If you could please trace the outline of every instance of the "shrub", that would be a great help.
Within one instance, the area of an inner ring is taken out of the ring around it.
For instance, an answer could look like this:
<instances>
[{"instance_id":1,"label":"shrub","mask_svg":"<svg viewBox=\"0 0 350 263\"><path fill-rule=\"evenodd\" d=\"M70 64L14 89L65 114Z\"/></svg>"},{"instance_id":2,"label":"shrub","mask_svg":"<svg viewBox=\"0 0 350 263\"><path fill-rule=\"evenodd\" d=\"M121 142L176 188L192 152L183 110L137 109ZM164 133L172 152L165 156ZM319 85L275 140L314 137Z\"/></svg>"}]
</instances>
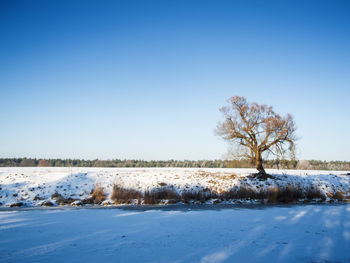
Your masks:
<instances>
[{"instance_id":1,"label":"shrub","mask_svg":"<svg viewBox=\"0 0 350 263\"><path fill-rule=\"evenodd\" d=\"M112 193L111 198L115 203L124 204L130 204L133 200L137 199L139 205L143 197L143 204L158 204L162 200L168 200L168 203L175 203L180 201L181 199L180 195L171 187L165 187L157 188L149 191L145 191L142 195L142 192L132 189L125 188L115 185Z\"/></svg>"},{"instance_id":2,"label":"shrub","mask_svg":"<svg viewBox=\"0 0 350 263\"><path fill-rule=\"evenodd\" d=\"M114 185L113 190L111 196L111 200L112 200L116 203L131 203L132 200L137 199L139 204L141 203L142 193L139 191L131 189L124 188L116 185Z\"/></svg>"},{"instance_id":3,"label":"shrub","mask_svg":"<svg viewBox=\"0 0 350 263\"><path fill-rule=\"evenodd\" d=\"M278 202L289 203L297 201L297 200L305 197L305 195L302 190L303 189L299 189L292 185L287 185L285 188L279 189L277 196L277 200Z\"/></svg>"},{"instance_id":4,"label":"shrub","mask_svg":"<svg viewBox=\"0 0 350 263\"><path fill-rule=\"evenodd\" d=\"M150 191L146 191L144 194L144 204L156 204L160 202L162 200L168 200L169 203L176 203L180 201L181 199L180 195L173 189L169 187L165 187L158 189L154 189Z\"/></svg>"},{"instance_id":5,"label":"shrub","mask_svg":"<svg viewBox=\"0 0 350 263\"><path fill-rule=\"evenodd\" d=\"M105 195L104 191L102 187L96 187L98 188L94 189L91 195L91 197L95 204L99 204L100 203L106 199L106 193Z\"/></svg>"},{"instance_id":6,"label":"shrub","mask_svg":"<svg viewBox=\"0 0 350 263\"><path fill-rule=\"evenodd\" d=\"M338 191L333 194L333 198L338 200L339 201L343 201L345 198L345 193L341 191Z\"/></svg>"},{"instance_id":7,"label":"shrub","mask_svg":"<svg viewBox=\"0 0 350 263\"><path fill-rule=\"evenodd\" d=\"M84 204L94 204L94 200L90 197L89 198L83 199L82 202Z\"/></svg>"},{"instance_id":8,"label":"shrub","mask_svg":"<svg viewBox=\"0 0 350 263\"><path fill-rule=\"evenodd\" d=\"M70 204L76 200L72 198L65 198L61 196L59 199L57 199L56 203L59 205L65 205Z\"/></svg>"},{"instance_id":9,"label":"shrub","mask_svg":"<svg viewBox=\"0 0 350 263\"><path fill-rule=\"evenodd\" d=\"M51 195L51 199L55 200L59 197L62 196L56 192L55 193Z\"/></svg>"},{"instance_id":10,"label":"shrub","mask_svg":"<svg viewBox=\"0 0 350 263\"><path fill-rule=\"evenodd\" d=\"M21 202L17 202L19 203L14 203L10 204L10 207L19 207L23 206L23 203Z\"/></svg>"},{"instance_id":11,"label":"shrub","mask_svg":"<svg viewBox=\"0 0 350 263\"><path fill-rule=\"evenodd\" d=\"M270 187L267 191L267 199L269 203L276 203L278 199L279 193L279 188L277 187Z\"/></svg>"},{"instance_id":12,"label":"shrub","mask_svg":"<svg viewBox=\"0 0 350 263\"><path fill-rule=\"evenodd\" d=\"M45 206L50 207L55 205L51 202L49 201L48 201L44 201L41 205L41 206Z\"/></svg>"},{"instance_id":13,"label":"shrub","mask_svg":"<svg viewBox=\"0 0 350 263\"><path fill-rule=\"evenodd\" d=\"M154 191L146 191L144 194L144 202L142 203L147 204L157 204L158 202L158 201L154 193Z\"/></svg>"},{"instance_id":14,"label":"shrub","mask_svg":"<svg viewBox=\"0 0 350 263\"><path fill-rule=\"evenodd\" d=\"M268 202L273 203L277 202L288 203L295 202L301 199L307 198L308 199L323 199L324 201L325 197L324 194L318 188L314 187L313 186L304 190L300 187L297 187L292 185L288 185L285 187L273 187L269 188L267 192L267 196Z\"/></svg>"},{"instance_id":15,"label":"shrub","mask_svg":"<svg viewBox=\"0 0 350 263\"><path fill-rule=\"evenodd\" d=\"M262 190L258 191L251 187L244 185L240 185L242 186L230 190L221 194L221 198L226 199L255 199L259 200L266 199L270 203L274 203L278 202L285 203L295 202L303 198L313 199L316 198L324 199L325 198L322 192L318 188L312 187L304 191L302 188L296 186L290 185L284 186L286 187L281 186L277 186L271 187L266 190Z\"/></svg>"},{"instance_id":16,"label":"shrub","mask_svg":"<svg viewBox=\"0 0 350 263\"><path fill-rule=\"evenodd\" d=\"M39 196L40 195L36 195L33 199L35 201L44 200L44 198Z\"/></svg>"},{"instance_id":17,"label":"shrub","mask_svg":"<svg viewBox=\"0 0 350 263\"><path fill-rule=\"evenodd\" d=\"M59 205L65 205L70 204L76 200L72 198L65 198L60 194L56 192L52 195L51 194L51 199L56 200L56 203ZM38 198L34 198L34 200L36 199Z\"/></svg>"},{"instance_id":18,"label":"shrub","mask_svg":"<svg viewBox=\"0 0 350 263\"><path fill-rule=\"evenodd\" d=\"M198 201L202 203L212 198L217 198L217 194L216 194L208 189L206 188L207 189L203 189L195 191L183 191L181 195L181 199L184 203L188 203L191 201Z\"/></svg>"},{"instance_id":19,"label":"shrub","mask_svg":"<svg viewBox=\"0 0 350 263\"><path fill-rule=\"evenodd\" d=\"M324 194L323 194L319 188L312 186L306 190L305 197L308 199L320 199L325 200L326 198Z\"/></svg>"},{"instance_id":20,"label":"shrub","mask_svg":"<svg viewBox=\"0 0 350 263\"><path fill-rule=\"evenodd\" d=\"M222 198L227 200L232 199L264 199L266 195L267 194L263 191L257 191L251 187L250 186L242 185L239 187L237 187L230 190L222 193L221 196Z\"/></svg>"}]
</instances>

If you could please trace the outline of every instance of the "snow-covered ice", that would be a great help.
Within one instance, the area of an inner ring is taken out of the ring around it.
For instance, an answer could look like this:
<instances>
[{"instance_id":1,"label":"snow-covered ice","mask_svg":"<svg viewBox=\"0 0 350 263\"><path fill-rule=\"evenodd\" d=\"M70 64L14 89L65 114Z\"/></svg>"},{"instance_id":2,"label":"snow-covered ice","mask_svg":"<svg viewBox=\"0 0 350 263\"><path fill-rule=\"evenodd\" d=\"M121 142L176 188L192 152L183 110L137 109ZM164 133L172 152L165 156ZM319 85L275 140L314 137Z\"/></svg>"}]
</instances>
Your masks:
<instances>
[{"instance_id":1,"label":"snow-covered ice","mask_svg":"<svg viewBox=\"0 0 350 263\"><path fill-rule=\"evenodd\" d=\"M320 171L286 170L266 170L275 176L277 180L258 181L246 177L251 173L255 173L256 169L250 169L172 168L76 168L36 167L34 168L0 168L0 205L8 206L19 201L28 206L40 206L46 200L54 203L51 197L55 192L66 198L71 198L75 200L82 200L89 197L92 189L102 186L109 199L114 185L141 191L146 191L159 188L163 185L170 186L179 193L183 191L194 191L204 189L209 189L218 193L230 190L243 184L257 190L265 189L271 187L291 184L303 189L312 186L320 190L326 197L340 191L347 195L350 185L350 177L343 171Z\"/></svg>"},{"instance_id":2,"label":"snow-covered ice","mask_svg":"<svg viewBox=\"0 0 350 263\"><path fill-rule=\"evenodd\" d=\"M0 262L7 262L204 262L350 262L350 205L343 205L305 205L240 207L222 208L222 206L201 207L191 206L171 206L149 210L142 207L127 209L104 208L100 209L55 208L43 209L9 209L0 211Z\"/></svg>"}]
</instances>

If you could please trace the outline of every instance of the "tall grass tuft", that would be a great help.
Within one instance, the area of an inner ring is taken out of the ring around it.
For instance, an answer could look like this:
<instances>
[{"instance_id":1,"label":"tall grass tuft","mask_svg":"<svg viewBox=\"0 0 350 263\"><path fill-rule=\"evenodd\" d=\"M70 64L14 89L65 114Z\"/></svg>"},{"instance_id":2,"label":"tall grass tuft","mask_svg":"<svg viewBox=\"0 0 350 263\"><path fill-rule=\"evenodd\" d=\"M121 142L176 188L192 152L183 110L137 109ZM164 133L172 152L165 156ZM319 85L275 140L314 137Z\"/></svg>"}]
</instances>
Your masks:
<instances>
[{"instance_id":1,"label":"tall grass tuft","mask_svg":"<svg viewBox=\"0 0 350 263\"><path fill-rule=\"evenodd\" d=\"M117 185L114 185L113 190L111 196L111 200L112 200L117 204L128 204L132 203L132 201L136 199L139 205L140 203L141 205L142 194L141 192L133 189L124 188Z\"/></svg>"},{"instance_id":2,"label":"tall grass tuft","mask_svg":"<svg viewBox=\"0 0 350 263\"><path fill-rule=\"evenodd\" d=\"M106 199L106 193L105 195L104 191L102 187L98 187L92 191L91 198L95 204L99 204L100 203Z\"/></svg>"},{"instance_id":3,"label":"tall grass tuft","mask_svg":"<svg viewBox=\"0 0 350 263\"><path fill-rule=\"evenodd\" d=\"M167 200L169 204L170 203L176 203L180 201L181 200L180 196L173 188L169 187L161 187L163 188L154 189L150 191L146 191L144 194L144 204L157 204L161 202L163 200Z\"/></svg>"}]
</instances>

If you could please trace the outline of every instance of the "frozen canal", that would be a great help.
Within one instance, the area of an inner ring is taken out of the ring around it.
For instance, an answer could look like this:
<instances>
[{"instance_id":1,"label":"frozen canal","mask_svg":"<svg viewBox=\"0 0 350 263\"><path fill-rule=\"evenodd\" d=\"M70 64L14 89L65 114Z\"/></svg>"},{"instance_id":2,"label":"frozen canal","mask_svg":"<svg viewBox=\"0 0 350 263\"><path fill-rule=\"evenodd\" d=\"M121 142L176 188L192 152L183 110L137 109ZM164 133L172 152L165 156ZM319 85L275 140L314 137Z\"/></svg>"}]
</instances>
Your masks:
<instances>
[{"instance_id":1,"label":"frozen canal","mask_svg":"<svg viewBox=\"0 0 350 263\"><path fill-rule=\"evenodd\" d=\"M275 206L269 207L200 209L190 206L161 209L152 209L144 211L140 209L55 209L19 210L0 210L0 262L198 262L350 262L350 205L295 205L293 206Z\"/></svg>"}]
</instances>

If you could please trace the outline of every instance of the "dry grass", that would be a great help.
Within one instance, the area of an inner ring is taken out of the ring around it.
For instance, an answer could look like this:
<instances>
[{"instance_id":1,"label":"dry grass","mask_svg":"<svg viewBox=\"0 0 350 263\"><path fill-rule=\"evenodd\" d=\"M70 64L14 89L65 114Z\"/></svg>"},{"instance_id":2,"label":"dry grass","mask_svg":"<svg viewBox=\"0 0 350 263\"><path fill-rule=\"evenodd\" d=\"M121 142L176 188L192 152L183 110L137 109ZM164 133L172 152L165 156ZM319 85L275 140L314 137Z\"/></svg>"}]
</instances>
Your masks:
<instances>
[{"instance_id":1,"label":"dry grass","mask_svg":"<svg viewBox=\"0 0 350 263\"><path fill-rule=\"evenodd\" d=\"M320 189L314 186L310 186L312 187L308 188L305 194L305 198L310 199L318 199L325 200L326 198L324 194L322 193Z\"/></svg>"},{"instance_id":2,"label":"dry grass","mask_svg":"<svg viewBox=\"0 0 350 263\"><path fill-rule=\"evenodd\" d=\"M144 194L144 204L157 204L161 202L163 200L168 200L168 203L176 203L180 201L180 196L173 188L169 187L165 187L158 189L154 189L150 191L146 191Z\"/></svg>"},{"instance_id":3,"label":"dry grass","mask_svg":"<svg viewBox=\"0 0 350 263\"><path fill-rule=\"evenodd\" d=\"M62 197L58 199L57 199L56 203L59 205L66 205L70 204L76 200L72 198L66 198Z\"/></svg>"},{"instance_id":4,"label":"dry grass","mask_svg":"<svg viewBox=\"0 0 350 263\"><path fill-rule=\"evenodd\" d=\"M137 200L137 204L159 204L166 200L170 203L177 203L181 201L185 203L198 202L203 203L210 199L229 200L237 200L241 199L252 200L266 200L270 203L290 203L299 201L301 199L305 199L309 200L314 199L320 199L325 200L325 197L317 187L311 187L305 190L299 186L290 185L277 187L277 186L267 189L256 189L252 186L243 184L239 187L235 187L228 191L222 192L219 194L207 188L196 190L186 190L181 193L181 195L171 186L164 184L164 187L159 187L143 193L140 191L125 188L115 185L112 192L111 199L117 204L131 204L135 200ZM340 193L336 193L333 198L344 200L345 195Z\"/></svg>"},{"instance_id":5,"label":"dry grass","mask_svg":"<svg viewBox=\"0 0 350 263\"><path fill-rule=\"evenodd\" d=\"M52 195L51 194L51 199L56 200L56 204L59 205L66 205L70 204L76 200L72 198L66 198L64 197L60 194L56 192Z\"/></svg>"},{"instance_id":6,"label":"dry grass","mask_svg":"<svg viewBox=\"0 0 350 263\"><path fill-rule=\"evenodd\" d=\"M37 195L32 199L35 201L43 200L46 198L41 197L38 195Z\"/></svg>"},{"instance_id":7,"label":"dry grass","mask_svg":"<svg viewBox=\"0 0 350 263\"><path fill-rule=\"evenodd\" d=\"M247 185L241 185L240 187L236 187L231 189L231 190L224 192L220 195L221 198L226 200L239 199L264 199L265 197L265 193L262 191L257 191L253 188Z\"/></svg>"},{"instance_id":8,"label":"dry grass","mask_svg":"<svg viewBox=\"0 0 350 263\"><path fill-rule=\"evenodd\" d=\"M102 187L98 187L92 191L91 198L93 200L95 204L99 204L100 203L106 199L106 193L105 195L104 191Z\"/></svg>"},{"instance_id":9,"label":"dry grass","mask_svg":"<svg viewBox=\"0 0 350 263\"><path fill-rule=\"evenodd\" d=\"M305 195L302 190L303 189L298 189L298 188L292 185L288 185L284 188L279 189L277 197L277 201L279 202L286 203L290 203L295 202L305 197Z\"/></svg>"},{"instance_id":10,"label":"dry grass","mask_svg":"<svg viewBox=\"0 0 350 263\"><path fill-rule=\"evenodd\" d=\"M133 202L131 201L137 199L139 204L141 203L142 193L139 191L133 189L129 189L114 185L113 190L111 196L111 200L112 200L117 204L129 204Z\"/></svg>"},{"instance_id":11,"label":"dry grass","mask_svg":"<svg viewBox=\"0 0 350 263\"><path fill-rule=\"evenodd\" d=\"M267 191L267 199L268 203L276 203L278 199L279 193L280 191L278 187L270 187Z\"/></svg>"},{"instance_id":12,"label":"dry grass","mask_svg":"<svg viewBox=\"0 0 350 263\"><path fill-rule=\"evenodd\" d=\"M87 204L94 204L94 200L90 197L89 198L83 199L82 202L84 205Z\"/></svg>"},{"instance_id":13,"label":"dry grass","mask_svg":"<svg viewBox=\"0 0 350 263\"><path fill-rule=\"evenodd\" d=\"M304 191L301 187L297 187L293 185L288 185L285 187L272 187L268 189L267 194L267 199L269 203L274 203L278 202L285 203L290 203L295 202L301 199L305 199L309 200L316 199L320 199L325 200L325 197L319 189L315 187L311 187L305 190Z\"/></svg>"},{"instance_id":14,"label":"dry grass","mask_svg":"<svg viewBox=\"0 0 350 263\"><path fill-rule=\"evenodd\" d=\"M205 197L204 194L200 191L192 192L194 191L183 191L181 195L181 200L185 203L190 203L190 201L198 201L202 203L206 202L205 201Z\"/></svg>"},{"instance_id":15,"label":"dry grass","mask_svg":"<svg viewBox=\"0 0 350 263\"><path fill-rule=\"evenodd\" d=\"M228 175L227 178L229 180L233 180L237 178L237 175L235 174L230 174L232 175Z\"/></svg>"},{"instance_id":16,"label":"dry grass","mask_svg":"<svg viewBox=\"0 0 350 263\"><path fill-rule=\"evenodd\" d=\"M209 189L205 188L205 189L194 191L183 191L181 195L181 199L184 203L188 203L191 201L197 201L203 203L208 200L213 198L217 198L218 196L217 194L213 192Z\"/></svg>"},{"instance_id":17,"label":"dry grass","mask_svg":"<svg viewBox=\"0 0 350 263\"><path fill-rule=\"evenodd\" d=\"M125 188L115 185L112 192L111 199L117 204L132 204L133 200L137 200L137 204L141 204L143 199L143 204L159 204L162 200L166 200L170 203L176 203L181 200L180 195L171 187L163 187L150 190L143 193L140 191Z\"/></svg>"},{"instance_id":18,"label":"dry grass","mask_svg":"<svg viewBox=\"0 0 350 263\"><path fill-rule=\"evenodd\" d=\"M55 205L51 202L49 201L45 201L40 205L43 206L50 207Z\"/></svg>"},{"instance_id":19,"label":"dry grass","mask_svg":"<svg viewBox=\"0 0 350 263\"><path fill-rule=\"evenodd\" d=\"M10 207L19 207L23 206L23 203L19 202L11 204L10 203Z\"/></svg>"},{"instance_id":20,"label":"dry grass","mask_svg":"<svg viewBox=\"0 0 350 263\"><path fill-rule=\"evenodd\" d=\"M226 200L261 200L270 203L290 203L303 201L305 202L317 199L325 200L327 198L317 186L310 186L307 190L300 185L287 184L287 185L271 186L267 189L260 186L255 187L243 181L240 186L235 186L230 190L221 192L220 187L213 190L199 186L195 188L197 190L184 190L179 194L174 186L160 182L156 188L143 192L137 190L125 188L115 185L110 198L117 204L147 204L176 203L181 202L188 203L197 202L204 203L211 199L216 199L216 203ZM98 204L107 199L102 187L98 187L92 192L91 197L83 201L84 204L89 203ZM346 193L339 191L332 194L332 198L340 201L345 199ZM57 203L62 197L56 194ZM69 200L70 203L75 200Z\"/></svg>"},{"instance_id":21,"label":"dry grass","mask_svg":"<svg viewBox=\"0 0 350 263\"><path fill-rule=\"evenodd\" d=\"M338 191L333 194L333 199L335 199L339 201L343 201L345 198L345 193L342 191Z\"/></svg>"},{"instance_id":22,"label":"dry grass","mask_svg":"<svg viewBox=\"0 0 350 263\"><path fill-rule=\"evenodd\" d=\"M266 200L270 203L290 203L295 202L301 199L320 199L325 200L325 197L319 189L314 187L304 190L301 187L292 185L282 186L278 187L278 186L271 187L266 190L262 189L258 190L248 185L241 185L240 187L234 188L229 191L223 192L219 197L224 200L247 199L262 200Z\"/></svg>"}]
</instances>

